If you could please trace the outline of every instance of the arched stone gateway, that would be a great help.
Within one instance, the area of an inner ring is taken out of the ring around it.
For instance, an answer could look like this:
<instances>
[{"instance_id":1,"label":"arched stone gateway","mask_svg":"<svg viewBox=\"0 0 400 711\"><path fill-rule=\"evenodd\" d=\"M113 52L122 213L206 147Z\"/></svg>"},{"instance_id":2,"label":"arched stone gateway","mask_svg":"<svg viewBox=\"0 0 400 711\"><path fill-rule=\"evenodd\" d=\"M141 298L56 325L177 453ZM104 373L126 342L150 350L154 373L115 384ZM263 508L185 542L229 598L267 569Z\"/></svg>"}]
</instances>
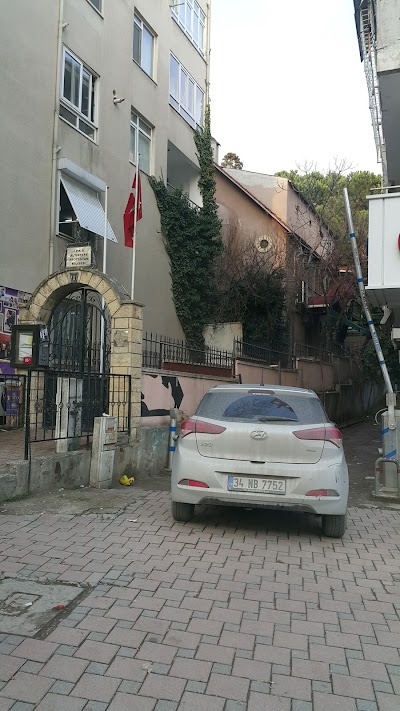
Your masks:
<instances>
[{"instance_id":1,"label":"arched stone gateway","mask_svg":"<svg viewBox=\"0 0 400 711\"><path fill-rule=\"evenodd\" d=\"M44 324L50 327L52 316L62 303L70 304L76 293L78 302L78 293L83 294L81 305L82 313L86 295L90 293L94 305L97 296L97 309L103 315L106 311L109 318L109 327L101 338L109 337L109 349L95 358L88 356L90 363L90 372L107 372L111 375L130 375L131 381L129 414L131 442L135 437L140 417L140 391L142 336L142 307L131 300L124 288L113 278L90 268L82 269L64 269L51 275L40 284L33 294L25 309L19 311L19 323L24 324ZM80 370L85 371L88 365L87 360L71 358L68 363L80 362ZM61 354L59 362L64 370L72 372L73 367L66 368Z\"/></svg>"}]
</instances>

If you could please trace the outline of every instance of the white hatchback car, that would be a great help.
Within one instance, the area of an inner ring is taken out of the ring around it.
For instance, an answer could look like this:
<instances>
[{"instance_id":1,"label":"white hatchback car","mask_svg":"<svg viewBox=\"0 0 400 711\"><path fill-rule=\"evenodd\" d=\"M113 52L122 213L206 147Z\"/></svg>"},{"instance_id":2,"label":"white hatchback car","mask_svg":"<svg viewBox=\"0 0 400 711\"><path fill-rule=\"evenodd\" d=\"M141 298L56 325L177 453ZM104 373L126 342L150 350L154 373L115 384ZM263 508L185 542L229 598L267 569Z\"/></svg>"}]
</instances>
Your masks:
<instances>
[{"instance_id":1,"label":"white hatchback car","mask_svg":"<svg viewBox=\"0 0 400 711\"><path fill-rule=\"evenodd\" d=\"M253 508L282 509L322 515L323 532L329 537L342 537L346 529L346 515L349 485L347 466L342 445L342 435L339 429L329 421L318 396L311 390L279 386L228 385L214 387L203 398L194 416L182 423L174 457L171 480L172 515L176 521L188 521L193 517L195 504L213 504Z\"/></svg>"}]
</instances>

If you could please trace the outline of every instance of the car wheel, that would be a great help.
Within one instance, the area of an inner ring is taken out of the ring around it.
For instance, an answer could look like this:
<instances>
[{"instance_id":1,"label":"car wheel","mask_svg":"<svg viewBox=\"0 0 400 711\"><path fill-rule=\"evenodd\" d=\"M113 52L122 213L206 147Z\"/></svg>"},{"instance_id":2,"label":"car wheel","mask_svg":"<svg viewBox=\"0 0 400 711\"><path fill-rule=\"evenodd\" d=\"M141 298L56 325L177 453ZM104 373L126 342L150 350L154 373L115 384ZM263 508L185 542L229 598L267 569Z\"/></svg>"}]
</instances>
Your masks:
<instances>
[{"instance_id":1,"label":"car wheel","mask_svg":"<svg viewBox=\"0 0 400 711\"><path fill-rule=\"evenodd\" d=\"M191 520L193 516L194 512L194 504L185 503L172 501L171 512L172 510L172 515L175 521L183 522L187 522Z\"/></svg>"},{"instance_id":2,"label":"car wheel","mask_svg":"<svg viewBox=\"0 0 400 711\"><path fill-rule=\"evenodd\" d=\"M346 530L347 524L347 515L345 514L343 515L327 515L322 517L322 526L323 532L327 537L341 538L344 534Z\"/></svg>"}]
</instances>

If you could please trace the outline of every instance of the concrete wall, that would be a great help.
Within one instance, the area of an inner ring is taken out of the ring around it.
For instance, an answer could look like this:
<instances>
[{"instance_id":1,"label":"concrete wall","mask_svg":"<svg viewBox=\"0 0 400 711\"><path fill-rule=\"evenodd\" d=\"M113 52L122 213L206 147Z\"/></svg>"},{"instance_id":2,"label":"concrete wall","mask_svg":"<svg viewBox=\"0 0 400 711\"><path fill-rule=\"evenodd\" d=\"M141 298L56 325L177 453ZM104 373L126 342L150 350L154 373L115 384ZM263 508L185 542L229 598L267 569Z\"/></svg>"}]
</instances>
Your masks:
<instances>
[{"instance_id":1,"label":"concrete wall","mask_svg":"<svg viewBox=\"0 0 400 711\"><path fill-rule=\"evenodd\" d=\"M263 366L256 364L248 363L237 360L235 362L235 375L239 378L241 383L246 384L282 385L298 387L298 372L295 370L286 370L271 366Z\"/></svg>"},{"instance_id":2,"label":"concrete wall","mask_svg":"<svg viewBox=\"0 0 400 711\"><path fill-rule=\"evenodd\" d=\"M91 452L87 449L59 454L50 454L32 458L30 478L29 476L29 461L16 460L0 466L0 502L22 496L61 489L74 489L84 486L89 486ZM121 443L116 446L115 453L113 476L113 480L116 484L123 474L132 475L139 479L159 474L165 467L167 463L168 442L169 428L165 426L140 429L137 440L133 443Z\"/></svg>"},{"instance_id":3,"label":"concrete wall","mask_svg":"<svg viewBox=\"0 0 400 711\"><path fill-rule=\"evenodd\" d=\"M241 323L222 323L220 324L206 326L204 333L205 343L206 346L232 352L233 350L234 339L243 339L243 329Z\"/></svg>"},{"instance_id":4,"label":"concrete wall","mask_svg":"<svg viewBox=\"0 0 400 711\"><path fill-rule=\"evenodd\" d=\"M0 182L0 239L1 247L0 270L0 284L30 293L47 274L48 258L48 248L51 221L50 210L53 118L56 71L58 4L55 0L39 3L15 0L11 3L2 3L0 27L0 153L1 159Z\"/></svg>"},{"instance_id":5,"label":"concrete wall","mask_svg":"<svg viewBox=\"0 0 400 711\"><path fill-rule=\"evenodd\" d=\"M89 477L91 452L87 450L36 457L32 459L29 490L30 493L36 493L64 488L69 489L77 488L89 485ZM0 467L0 501L28 494L29 461L14 461Z\"/></svg>"},{"instance_id":6,"label":"concrete wall","mask_svg":"<svg viewBox=\"0 0 400 711\"><path fill-rule=\"evenodd\" d=\"M326 411L331 420L339 425L359 420L375 410L375 411L384 406L383 395L384 397L384 386L376 383L352 383L343 385L335 391L320 393L320 396Z\"/></svg>"},{"instance_id":7,"label":"concrete wall","mask_svg":"<svg viewBox=\"0 0 400 711\"><path fill-rule=\"evenodd\" d=\"M137 442L129 445L127 444L117 446L115 453L114 468L114 483L118 483L120 477L124 474L128 476L133 476L139 480L159 475L167 467L169 436L169 424L163 424L150 426L143 425L138 432Z\"/></svg>"},{"instance_id":8,"label":"concrete wall","mask_svg":"<svg viewBox=\"0 0 400 711\"><path fill-rule=\"evenodd\" d=\"M178 410L180 420L192 415L195 411L204 394L213 386L234 382L233 380L216 378L210 376L178 374L170 371L142 371L142 413L141 422L142 428L164 425L169 425L170 411L173 407Z\"/></svg>"},{"instance_id":9,"label":"concrete wall","mask_svg":"<svg viewBox=\"0 0 400 711\"><path fill-rule=\"evenodd\" d=\"M400 5L398 0L376 0L375 4L376 8L377 48L377 73L395 71L400 69Z\"/></svg>"},{"instance_id":10,"label":"concrete wall","mask_svg":"<svg viewBox=\"0 0 400 711\"><path fill-rule=\"evenodd\" d=\"M361 370L357 362L352 358L335 357L333 362L334 376L334 384L348 383L354 380L358 380L361 376Z\"/></svg>"},{"instance_id":11,"label":"concrete wall","mask_svg":"<svg viewBox=\"0 0 400 711\"><path fill-rule=\"evenodd\" d=\"M329 391L334 389L334 373L333 366L330 364L298 358L300 359L296 359L299 376L298 380L299 386L319 392Z\"/></svg>"}]
</instances>

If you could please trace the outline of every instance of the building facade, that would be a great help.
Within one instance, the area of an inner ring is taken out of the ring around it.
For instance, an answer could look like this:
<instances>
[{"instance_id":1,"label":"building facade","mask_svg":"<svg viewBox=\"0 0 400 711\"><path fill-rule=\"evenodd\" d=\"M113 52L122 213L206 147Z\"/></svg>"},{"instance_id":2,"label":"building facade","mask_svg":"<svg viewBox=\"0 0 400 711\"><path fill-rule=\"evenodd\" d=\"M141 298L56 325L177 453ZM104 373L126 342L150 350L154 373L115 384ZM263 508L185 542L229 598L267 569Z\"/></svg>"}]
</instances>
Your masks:
<instances>
[{"instance_id":1,"label":"building facade","mask_svg":"<svg viewBox=\"0 0 400 711\"><path fill-rule=\"evenodd\" d=\"M354 0L356 26L361 59L363 63L369 94L370 107L378 160L382 165L384 186L398 186L400 182L400 143L398 133L398 128L400 121L400 0Z\"/></svg>"},{"instance_id":2,"label":"building facade","mask_svg":"<svg viewBox=\"0 0 400 711\"><path fill-rule=\"evenodd\" d=\"M0 26L0 156L0 185L1 241L0 282L4 292L15 296L16 317L18 294L31 293L45 277L62 266L67 245L76 242L92 244L98 269L102 268L107 191L107 272L131 292L132 250L124 246L123 215L139 160L142 190L143 218L138 222L134 298L144 305L144 329L182 335L172 300L169 262L164 248L156 202L146 176L153 175L185 191L193 202L199 204L198 169L193 133L202 124L208 89L208 76L210 0L106 0L44 0L39 3L16 0L3 10Z\"/></svg>"},{"instance_id":3,"label":"building facade","mask_svg":"<svg viewBox=\"0 0 400 711\"><path fill-rule=\"evenodd\" d=\"M325 292L322 281L325 271L325 259L329 258L332 245L331 234L320 218L287 178L216 166L216 196L223 225L222 234L226 242L231 238L233 228L234 236L247 243L246 258L250 256L254 250L265 257L267 269L278 265L284 270L285 282L289 345L292 350L295 344L305 344L312 347L325 346L320 317L326 313Z\"/></svg>"},{"instance_id":4,"label":"building facade","mask_svg":"<svg viewBox=\"0 0 400 711\"><path fill-rule=\"evenodd\" d=\"M399 136L400 114L400 0L354 0L356 27L361 59L363 63L369 94L369 100L378 160L382 165L382 194L375 193L369 196L368 282L367 291L371 303L382 308L384 313L382 321L390 331L395 347L400 348L400 262L399 241L400 197L400 141Z\"/></svg>"}]
</instances>

